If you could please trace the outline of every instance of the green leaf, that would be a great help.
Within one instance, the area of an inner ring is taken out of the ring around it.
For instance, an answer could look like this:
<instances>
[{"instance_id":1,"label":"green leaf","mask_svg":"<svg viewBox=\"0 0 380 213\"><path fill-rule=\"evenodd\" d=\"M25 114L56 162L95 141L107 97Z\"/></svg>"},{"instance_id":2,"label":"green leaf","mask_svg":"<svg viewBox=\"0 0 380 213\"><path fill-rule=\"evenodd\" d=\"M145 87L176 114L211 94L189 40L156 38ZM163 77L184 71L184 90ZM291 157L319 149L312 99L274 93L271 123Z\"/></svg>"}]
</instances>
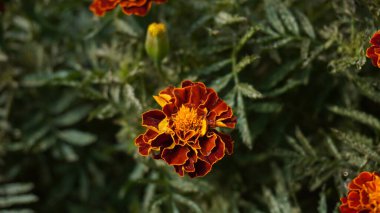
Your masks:
<instances>
[{"instance_id":1,"label":"green leaf","mask_svg":"<svg viewBox=\"0 0 380 213\"><path fill-rule=\"evenodd\" d=\"M229 83L232 78L232 74L227 74L227 75L220 77L213 81L210 87L214 89L214 90L218 92L220 91Z\"/></svg>"},{"instance_id":2,"label":"green leaf","mask_svg":"<svg viewBox=\"0 0 380 213\"><path fill-rule=\"evenodd\" d=\"M238 73L242 71L245 67L249 65L258 59L258 56L254 55L249 55L251 56L246 56L238 62L236 66L235 65L235 69L234 71Z\"/></svg>"},{"instance_id":3,"label":"green leaf","mask_svg":"<svg viewBox=\"0 0 380 213\"><path fill-rule=\"evenodd\" d=\"M265 3L265 8L266 16L270 24L271 24L275 31L279 32L280 34L284 34L285 32L285 28L282 23L280 18L277 12L277 9L274 4L272 0L266 0Z\"/></svg>"},{"instance_id":4,"label":"green leaf","mask_svg":"<svg viewBox=\"0 0 380 213\"><path fill-rule=\"evenodd\" d=\"M304 31L310 38L315 39L316 37L315 32L313 26L310 22L309 20L301 11L297 10L295 12L296 16L300 23L300 25Z\"/></svg>"},{"instance_id":5,"label":"green leaf","mask_svg":"<svg viewBox=\"0 0 380 213\"><path fill-rule=\"evenodd\" d=\"M249 109L250 110L252 110L258 113L279 113L281 112L283 108L283 104L275 102L264 102L260 103L254 103L250 104Z\"/></svg>"},{"instance_id":6,"label":"green leaf","mask_svg":"<svg viewBox=\"0 0 380 213\"><path fill-rule=\"evenodd\" d=\"M68 130L64 130L59 132L58 137L63 140L73 145L80 146L86 146L96 141L96 137L92 134L76 130L72 129Z\"/></svg>"},{"instance_id":7,"label":"green leaf","mask_svg":"<svg viewBox=\"0 0 380 213\"><path fill-rule=\"evenodd\" d=\"M263 82L262 85L263 88L268 89L272 88L278 84L280 82L285 79L285 77L289 75L292 71L294 71L301 61L297 59L286 63L283 65L274 70Z\"/></svg>"},{"instance_id":8,"label":"green leaf","mask_svg":"<svg viewBox=\"0 0 380 213\"><path fill-rule=\"evenodd\" d=\"M210 65L210 66L194 71L200 75L208 75L214 72L216 72L220 70L226 66L230 64L231 64L231 59L227 59L220 61Z\"/></svg>"},{"instance_id":9,"label":"green leaf","mask_svg":"<svg viewBox=\"0 0 380 213\"><path fill-rule=\"evenodd\" d=\"M242 16L236 15L232 15L229 13L222 11L217 14L215 18L215 22L220 25L226 25L235 24L240 22L244 22L248 19Z\"/></svg>"},{"instance_id":10,"label":"green leaf","mask_svg":"<svg viewBox=\"0 0 380 213\"><path fill-rule=\"evenodd\" d=\"M263 98L263 96L260 92L253 88L253 86L249 84L245 83L240 83L235 86L237 86L237 90L242 94L247 97L252 99L256 99Z\"/></svg>"},{"instance_id":11,"label":"green leaf","mask_svg":"<svg viewBox=\"0 0 380 213\"><path fill-rule=\"evenodd\" d=\"M375 129L378 131L380 131L380 121L376 118L373 116L363 112L357 111L359 110L348 109L336 106L331 106L327 108L331 111L339 115L347 117L359 122Z\"/></svg>"},{"instance_id":12,"label":"green leaf","mask_svg":"<svg viewBox=\"0 0 380 213\"><path fill-rule=\"evenodd\" d=\"M61 126L69 126L74 124L78 122L84 118L89 112L91 108L88 106L82 106L77 108L63 114L57 117L54 121L56 125Z\"/></svg>"},{"instance_id":13,"label":"green leaf","mask_svg":"<svg viewBox=\"0 0 380 213\"><path fill-rule=\"evenodd\" d=\"M241 92L238 92L237 97L237 114L239 119L238 120L237 125L242 137L243 142L250 150L252 147L252 138L248 123L247 117L246 115L244 101Z\"/></svg>"},{"instance_id":14,"label":"green leaf","mask_svg":"<svg viewBox=\"0 0 380 213\"><path fill-rule=\"evenodd\" d=\"M325 213L329 212L327 210L327 205L326 196L324 191L321 191L320 194L320 196L318 208L318 213Z\"/></svg>"},{"instance_id":15,"label":"green leaf","mask_svg":"<svg viewBox=\"0 0 380 213\"><path fill-rule=\"evenodd\" d=\"M353 149L362 154L375 161L380 162L380 158L379 154L375 151L374 147L371 147L373 143L372 139L360 134L360 133L348 131L344 132L333 128L333 132L338 139Z\"/></svg>"},{"instance_id":16,"label":"green leaf","mask_svg":"<svg viewBox=\"0 0 380 213\"><path fill-rule=\"evenodd\" d=\"M295 35L299 35L299 29L298 24L295 18L288 8L282 3L278 1L276 1L276 4L278 8L278 12L285 26L291 33Z\"/></svg>"},{"instance_id":17,"label":"green leaf","mask_svg":"<svg viewBox=\"0 0 380 213\"><path fill-rule=\"evenodd\" d=\"M240 40L236 47L235 52L238 53L244 46L248 41L258 30L258 28L256 27L252 27L248 29L248 30Z\"/></svg>"},{"instance_id":18,"label":"green leaf","mask_svg":"<svg viewBox=\"0 0 380 213\"><path fill-rule=\"evenodd\" d=\"M72 147L66 144L62 144L61 147L61 151L60 156L64 159L69 162L74 162L78 160L79 159L78 155L77 155Z\"/></svg>"},{"instance_id":19,"label":"green leaf","mask_svg":"<svg viewBox=\"0 0 380 213\"><path fill-rule=\"evenodd\" d=\"M0 196L3 195L13 195L17 194L26 193L30 191L34 188L34 185L31 183L12 183L8 184L0 185Z\"/></svg>"},{"instance_id":20,"label":"green leaf","mask_svg":"<svg viewBox=\"0 0 380 213\"><path fill-rule=\"evenodd\" d=\"M188 207L193 210L193 212L197 213L201 213L203 212L200 207L197 203L179 194L174 194L173 199L174 197L174 200Z\"/></svg>"},{"instance_id":21,"label":"green leaf","mask_svg":"<svg viewBox=\"0 0 380 213\"><path fill-rule=\"evenodd\" d=\"M284 46L290 42L295 38L291 37L284 37L286 38L282 38L272 42L269 43L271 44L266 45L262 45L262 47L261 48L265 50L276 49L280 48L280 47Z\"/></svg>"},{"instance_id":22,"label":"green leaf","mask_svg":"<svg viewBox=\"0 0 380 213\"><path fill-rule=\"evenodd\" d=\"M299 128L297 126L295 133L296 136L298 140L303 147L303 148L308 155L315 157L317 157L316 151L314 150L309 141L303 134Z\"/></svg>"}]
</instances>

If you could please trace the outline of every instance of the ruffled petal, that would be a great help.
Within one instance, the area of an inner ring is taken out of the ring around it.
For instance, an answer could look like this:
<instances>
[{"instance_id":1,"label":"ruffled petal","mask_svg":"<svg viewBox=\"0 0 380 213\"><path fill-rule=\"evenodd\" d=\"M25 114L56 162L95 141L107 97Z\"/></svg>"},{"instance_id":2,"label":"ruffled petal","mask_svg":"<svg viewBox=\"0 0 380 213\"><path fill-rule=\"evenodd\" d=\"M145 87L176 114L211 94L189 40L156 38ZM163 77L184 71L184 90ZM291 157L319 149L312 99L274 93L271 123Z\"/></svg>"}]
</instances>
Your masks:
<instances>
[{"instance_id":1,"label":"ruffled petal","mask_svg":"<svg viewBox=\"0 0 380 213\"><path fill-rule=\"evenodd\" d=\"M234 143L233 139L228 135L221 132L215 131L216 134L225 145L226 151L227 154L230 155L233 153L233 149Z\"/></svg>"},{"instance_id":2,"label":"ruffled petal","mask_svg":"<svg viewBox=\"0 0 380 213\"><path fill-rule=\"evenodd\" d=\"M215 143L215 147L207 154L209 155L204 156L200 156L201 158L205 160L212 165L216 162L223 158L225 154L225 144L221 141L219 137L217 137Z\"/></svg>"},{"instance_id":3,"label":"ruffled petal","mask_svg":"<svg viewBox=\"0 0 380 213\"><path fill-rule=\"evenodd\" d=\"M142 118L142 125L146 127L154 130L158 132L158 128L161 121L166 118L165 114L160 110L153 110L143 113Z\"/></svg>"},{"instance_id":4,"label":"ruffled petal","mask_svg":"<svg viewBox=\"0 0 380 213\"><path fill-rule=\"evenodd\" d=\"M198 161L194 164L195 170L196 171L188 173L191 178L198 177L202 177L209 173L212 167L209 163L200 159L198 159Z\"/></svg>"},{"instance_id":5,"label":"ruffled petal","mask_svg":"<svg viewBox=\"0 0 380 213\"><path fill-rule=\"evenodd\" d=\"M141 155L145 156L149 155L151 148L151 146L149 144L145 142L143 138L144 138L143 135L139 135L135 140L135 144L138 146L138 150Z\"/></svg>"},{"instance_id":6,"label":"ruffled petal","mask_svg":"<svg viewBox=\"0 0 380 213\"><path fill-rule=\"evenodd\" d=\"M215 134L211 134L213 135L206 136L199 139L199 142L201 149L200 151L202 155L207 156L210 154L212 149L216 146L216 142L217 136Z\"/></svg>"},{"instance_id":7,"label":"ruffled petal","mask_svg":"<svg viewBox=\"0 0 380 213\"><path fill-rule=\"evenodd\" d=\"M173 145L174 141L171 135L170 135L163 133L154 138L151 142L151 146L155 148L161 148L161 149L169 147Z\"/></svg>"},{"instance_id":8,"label":"ruffled petal","mask_svg":"<svg viewBox=\"0 0 380 213\"><path fill-rule=\"evenodd\" d=\"M161 156L163 160L164 160L170 165L183 165L188 159L187 153L190 151L187 147L181 146L176 146L172 149L167 149L169 148L164 149Z\"/></svg>"},{"instance_id":9,"label":"ruffled petal","mask_svg":"<svg viewBox=\"0 0 380 213\"><path fill-rule=\"evenodd\" d=\"M182 105L183 104L187 103L189 95L189 89L185 88L175 88L173 91L175 99L175 105L178 107Z\"/></svg>"}]
</instances>

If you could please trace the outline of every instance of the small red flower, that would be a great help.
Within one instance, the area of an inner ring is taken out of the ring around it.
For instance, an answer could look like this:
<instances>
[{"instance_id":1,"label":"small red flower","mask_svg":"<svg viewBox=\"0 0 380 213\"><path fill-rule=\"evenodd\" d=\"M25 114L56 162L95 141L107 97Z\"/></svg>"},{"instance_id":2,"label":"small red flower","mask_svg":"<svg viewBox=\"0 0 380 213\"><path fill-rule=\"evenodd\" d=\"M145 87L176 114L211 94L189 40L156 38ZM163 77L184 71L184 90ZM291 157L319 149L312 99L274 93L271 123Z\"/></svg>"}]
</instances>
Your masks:
<instances>
[{"instance_id":1,"label":"small red flower","mask_svg":"<svg viewBox=\"0 0 380 213\"><path fill-rule=\"evenodd\" d=\"M377 67L380 68L380 30L376 32L375 32L371 39L370 40L371 47L369 47L366 51L366 56L372 60L372 64Z\"/></svg>"},{"instance_id":2,"label":"small red flower","mask_svg":"<svg viewBox=\"0 0 380 213\"><path fill-rule=\"evenodd\" d=\"M143 113L142 118L142 125L147 128L146 132L140 135L135 139L135 143L138 147L140 155L147 156L152 153L155 159L162 159L168 164L174 166L176 172L182 177L186 173L191 177L205 176L211 169L214 163L223 158L226 153L230 155L233 151L233 141L230 136L220 132L214 128L221 127L234 128L236 123L236 119L233 115L232 109L222 100L218 96L214 90L206 87L203 83L199 82L183 81L180 88L168 87L160 92L155 98L156 102L161 106L160 110L153 110Z\"/></svg>"},{"instance_id":3,"label":"small red flower","mask_svg":"<svg viewBox=\"0 0 380 213\"><path fill-rule=\"evenodd\" d=\"M362 172L355 178L350 182L348 186L349 190L347 196L340 199L342 203L339 209L341 213L380 213L380 178L379 174L375 173L366 172Z\"/></svg>"},{"instance_id":4,"label":"small red flower","mask_svg":"<svg viewBox=\"0 0 380 213\"><path fill-rule=\"evenodd\" d=\"M152 2L154 2L158 4L163 3L164 3L168 0L93 0L92 4L90 5L90 9L94 14L98 16L102 16L107 12L114 9L115 7L119 5L122 7L122 11L126 14L128 15L132 15L145 16L150 9L152 4Z\"/></svg>"}]
</instances>

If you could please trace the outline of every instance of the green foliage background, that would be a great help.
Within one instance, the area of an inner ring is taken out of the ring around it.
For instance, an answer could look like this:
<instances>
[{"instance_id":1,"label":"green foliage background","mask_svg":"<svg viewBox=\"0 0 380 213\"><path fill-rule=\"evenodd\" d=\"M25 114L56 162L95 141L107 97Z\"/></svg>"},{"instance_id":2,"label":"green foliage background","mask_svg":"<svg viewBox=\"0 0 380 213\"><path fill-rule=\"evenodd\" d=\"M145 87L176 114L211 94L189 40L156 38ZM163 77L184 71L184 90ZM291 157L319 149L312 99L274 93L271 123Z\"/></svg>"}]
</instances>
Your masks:
<instances>
[{"instance_id":1,"label":"green foliage background","mask_svg":"<svg viewBox=\"0 0 380 213\"><path fill-rule=\"evenodd\" d=\"M249 212L291 213L306 212L336 212L340 197L346 193L346 184L361 171L379 171L380 155L380 72L364 57L368 42L380 23L380 0L309 0L171 0L166 4L153 7L147 17L126 16L118 9L101 18L94 17L88 9L91 0L1 0L5 5L5 12L0 13L0 212L214 212L218 213ZM144 130L140 125L140 113L158 107L151 96L170 84L178 86L183 79L202 81L216 90L233 107L238 119L238 128L230 132L235 140L235 152L216 164L207 177L194 179L178 177L172 168L161 162L139 156L133 143L134 138ZM162 79L144 50L146 27L157 20L167 24L172 51L163 63L163 70L169 78Z\"/></svg>"}]
</instances>

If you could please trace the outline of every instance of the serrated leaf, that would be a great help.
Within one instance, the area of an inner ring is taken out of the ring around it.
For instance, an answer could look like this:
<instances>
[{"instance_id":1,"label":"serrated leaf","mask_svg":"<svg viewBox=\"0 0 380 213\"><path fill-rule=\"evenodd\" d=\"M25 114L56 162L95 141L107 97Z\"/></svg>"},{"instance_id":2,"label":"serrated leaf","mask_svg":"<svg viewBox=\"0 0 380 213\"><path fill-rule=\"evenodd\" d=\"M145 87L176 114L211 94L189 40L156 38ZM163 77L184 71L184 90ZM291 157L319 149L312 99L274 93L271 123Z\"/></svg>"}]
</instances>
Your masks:
<instances>
[{"instance_id":1,"label":"serrated leaf","mask_svg":"<svg viewBox=\"0 0 380 213\"><path fill-rule=\"evenodd\" d=\"M295 38L291 37L284 37L286 38L282 38L272 42L269 42L271 43L267 45L263 45L262 48L262 49L266 50L273 49L277 49L283 46L284 46L290 42Z\"/></svg>"},{"instance_id":2,"label":"serrated leaf","mask_svg":"<svg viewBox=\"0 0 380 213\"><path fill-rule=\"evenodd\" d=\"M297 127L295 133L296 136L298 140L302 146L305 151L306 151L308 155L315 157L317 156L316 152L311 145L309 141L303 134L299 128L300 127Z\"/></svg>"},{"instance_id":3,"label":"serrated leaf","mask_svg":"<svg viewBox=\"0 0 380 213\"><path fill-rule=\"evenodd\" d=\"M237 95L237 110L238 120L237 125L242 137L243 142L250 150L252 147L252 138L248 123L248 121L246 115L244 101L241 92L238 92Z\"/></svg>"},{"instance_id":4,"label":"serrated leaf","mask_svg":"<svg viewBox=\"0 0 380 213\"><path fill-rule=\"evenodd\" d=\"M375 102L380 103L380 87L378 84L378 83L373 82L373 79L363 78L355 78L355 84L358 88L360 93L361 93Z\"/></svg>"},{"instance_id":5,"label":"serrated leaf","mask_svg":"<svg viewBox=\"0 0 380 213\"><path fill-rule=\"evenodd\" d=\"M328 107L328 108L330 111L335 113L352 119L366 125L375 129L378 131L380 131L380 121L375 117L366 113L357 110L342 108L343 107L333 106Z\"/></svg>"},{"instance_id":6,"label":"serrated leaf","mask_svg":"<svg viewBox=\"0 0 380 213\"><path fill-rule=\"evenodd\" d=\"M264 96L251 85L246 83L240 83L238 84L237 85L237 90L243 94L243 95L252 99L258 99L263 97Z\"/></svg>"},{"instance_id":7,"label":"serrated leaf","mask_svg":"<svg viewBox=\"0 0 380 213\"><path fill-rule=\"evenodd\" d=\"M214 90L218 92L222 90L230 81L232 78L232 74L227 74L227 75L220 77L213 81L213 82L210 87L214 89Z\"/></svg>"},{"instance_id":8,"label":"serrated leaf","mask_svg":"<svg viewBox=\"0 0 380 213\"><path fill-rule=\"evenodd\" d=\"M240 72L247 66L249 65L258 59L258 56L254 55L249 55L251 56L246 56L237 63L235 67L235 72L239 73Z\"/></svg>"},{"instance_id":9,"label":"serrated leaf","mask_svg":"<svg viewBox=\"0 0 380 213\"><path fill-rule=\"evenodd\" d=\"M217 14L215 18L215 22L220 25L226 25L235 24L241 22L245 22L247 19L245 17L237 15L232 15L229 13L222 11Z\"/></svg>"},{"instance_id":10,"label":"serrated leaf","mask_svg":"<svg viewBox=\"0 0 380 213\"><path fill-rule=\"evenodd\" d=\"M58 137L63 140L73 145L80 146L86 146L94 142L95 142L96 138L93 134L88 133L77 130L72 129L70 130L63 130L58 133Z\"/></svg>"},{"instance_id":11,"label":"serrated leaf","mask_svg":"<svg viewBox=\"0 0 380 213\"><path fill-rule=\"evenodd\" d=\"M236 47L236 49L235 50L237 54L244 46L248 41L258 30L258 28L256 27L253 27L249 28L242 38L240 40Z\"/></svg>"},{"instance_id":12,"label":"serrated leaf","mask_svg":"<svg viewBox=\"0 0 380 213\"><path fill-rule=\"evenodd\" d=\"M372 139L359 133L355 132L349 132L351 131L344 132L333 128L333 132L338 139L348 146L360 153L375 161L380 162L380 157L378 153L374 151L374 148L372 147L373 141Z\"/></svg>"}]
</instances>

